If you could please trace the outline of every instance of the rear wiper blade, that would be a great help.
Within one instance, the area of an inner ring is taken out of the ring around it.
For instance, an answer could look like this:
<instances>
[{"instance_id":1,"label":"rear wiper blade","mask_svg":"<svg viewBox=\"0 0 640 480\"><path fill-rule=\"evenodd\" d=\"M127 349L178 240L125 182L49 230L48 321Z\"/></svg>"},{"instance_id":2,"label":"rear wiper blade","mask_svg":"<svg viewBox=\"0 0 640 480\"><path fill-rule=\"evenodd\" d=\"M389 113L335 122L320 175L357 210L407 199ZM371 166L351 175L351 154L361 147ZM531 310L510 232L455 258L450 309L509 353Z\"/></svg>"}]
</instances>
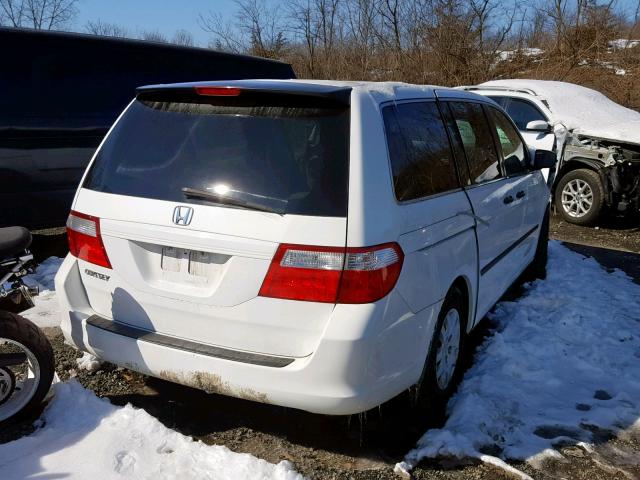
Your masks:
<instances>
[{"instance_id":1,"label":"rear wiper blade","mask_svg":"<svg viewBox=\"0 0 640 480\"><path fill-rule=\"evenodd\" d=\"M210 191L188 187L183 187L181 190L186 197L200 198L209 201L222 205L226 205L235 206L247 209L273 213L281 215L285 214L286 201L278 199L270 199L280 203L284 204L282 208L273 207L252 201L248 199L238 197L244 193L242 192L229 190L226 194L221 194ZM271 198L248 194L244 195L268 199Z\"/></svg>"}]
</instances>

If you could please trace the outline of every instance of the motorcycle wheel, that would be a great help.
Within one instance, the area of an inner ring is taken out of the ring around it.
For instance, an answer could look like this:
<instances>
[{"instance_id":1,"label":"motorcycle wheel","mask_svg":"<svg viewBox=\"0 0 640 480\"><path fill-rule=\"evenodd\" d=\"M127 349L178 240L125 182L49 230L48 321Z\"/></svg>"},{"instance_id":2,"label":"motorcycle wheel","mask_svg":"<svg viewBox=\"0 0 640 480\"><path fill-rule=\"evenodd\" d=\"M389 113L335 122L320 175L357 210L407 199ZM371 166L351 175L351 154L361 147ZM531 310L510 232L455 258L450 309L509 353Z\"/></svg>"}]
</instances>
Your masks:
<instances>
[{"instance_id":1,"label":"motorcycle wheel","mask_svg":"<svg viewBox=\"0 0 640 480\"><path fill-rule=\"evenodd\" d=\"M54 373L54 359L52 347L43 332L32 322L16 314L0 310L0 427L13 420L18 419L40 405L48 392L52 382Z\"/></svg>"}]
</instances>

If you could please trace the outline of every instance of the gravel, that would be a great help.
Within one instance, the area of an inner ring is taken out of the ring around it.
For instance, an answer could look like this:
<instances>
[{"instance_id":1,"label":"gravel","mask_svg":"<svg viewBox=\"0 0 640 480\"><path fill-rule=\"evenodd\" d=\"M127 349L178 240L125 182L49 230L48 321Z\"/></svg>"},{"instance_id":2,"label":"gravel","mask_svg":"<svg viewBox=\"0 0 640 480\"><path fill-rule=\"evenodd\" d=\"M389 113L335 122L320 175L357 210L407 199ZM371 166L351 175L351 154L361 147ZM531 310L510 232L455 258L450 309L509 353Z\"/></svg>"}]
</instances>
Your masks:
<instances>
[{"instance_id":1,"label":"gravel","mask_svg":"<svg viewBox=\"0 0 640 480\"><path fill-rule=\"evenodd\" d=\"M56 372L63 381L75 376L81 384L118 405L129 403L146 410L167 426L208 443L225 445L234 451L250 453L271 462L290 460L298 471L312 479L361 480L398 479L391 469L414 444L431 422L417 420L409 411L409 395L404 395L379 409L361 416L335 417L309 414L304 412L214 395L149 377L105 363L95 374L78 369L76 360L81 354L64 343L59 329L55 328L46 332L52 342L56 356ZM630 436L604 439L592 453L573 444L561 449L564 460L548 460L535 468L528 464L516 463L511 464L537 480L568 478L579 480L628 479L630 474L640 479L640 439ZM623 267L631 261L632 265L628 273L640 281L639 257L616 254L615 250L640 253L640 228L637 223L622 219L608 220L597 229L571 226L554 215L551 226L552 238L594 247L606 247L604 258L610 268ZM514 478L492 466L443 459L421 463L414 471L412 479L486 479L497 480ZM30 433L40 412L35 412L31 417L0 432L0 444ZM37 239L46 246L50 244L46 253L61 254L64 248L58 235L51 234ZM479 344L487 333L486 328L475 332L473 342ZM589 253L597 257L601 252L597 249ZM624 468L628 475L623 474L618 468Z\"/></svg>"}]
</instances>

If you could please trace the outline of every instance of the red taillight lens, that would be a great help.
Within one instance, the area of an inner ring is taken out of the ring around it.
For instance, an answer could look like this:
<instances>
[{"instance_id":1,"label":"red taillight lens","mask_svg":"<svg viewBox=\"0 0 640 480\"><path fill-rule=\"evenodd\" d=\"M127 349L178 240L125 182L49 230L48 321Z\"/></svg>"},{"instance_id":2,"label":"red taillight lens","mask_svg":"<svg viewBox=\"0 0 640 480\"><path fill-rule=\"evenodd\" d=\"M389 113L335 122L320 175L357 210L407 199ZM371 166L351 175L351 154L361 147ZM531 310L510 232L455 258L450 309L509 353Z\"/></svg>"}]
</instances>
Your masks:
<instances>
[{"instance_id":1,"label":"red taillight lens","mask_svg":"<svg viewBox=\"0 0 640 480\"><path fill-rule=\"evenodd\" d=\"M400 274L404 257L401 248L396 243L390 243L371 248L353 248L347 249L347 255L338 296L337 303L351 304L370 303L386 296L394 287Z\"/></svg>"},{"instance_id":2,"label":"red taillight lens","mask_svg":"<svg viewBox=\"0 0 640 480\"><path fill-rule=\"evenodd\" d=\"M195 87L195 90L198 95L207 96L238 96L241 92L240 88L230 87Z\"/></svg>"},{"instance_id":3,"label":"red taillight lens","mask_svg":"<svg viewBox=\"0 0 640 480\"><path fill-rule=\"evenodd\" d=\"M260 291L259 295L275 298L332 303L371 303L387 295L395 285L401 270L403 259L403 252L397 244L390 243L373 247L363 248L342 248L293 245L280 245L273 259Z\"/></svg>"},{"instance_id":4,"label":"red taillight lens","mask_svg":"<svg viewBox=\"0 0 640 480\"><path fill-rule=\"evenodd\" d=\"M102 241L100 230L100 219L96 217L74 211L71 211L67 221L67 233L70 252L73 256L86 261L90 263L111 269L112 268Z\"/></svg>"},{"instance_id":5,"label":"red taillight lens","mask_svg":"<svg viewBox=\"0 0 640 480\"><path fill-rule=\"evenodd\" d=\"M282 244L275 253L259 294L261 296L276 298L322 302L335 303L341 276L344 259L344 248L320 247L312 247Z\"/></svg>"}]
</instances>

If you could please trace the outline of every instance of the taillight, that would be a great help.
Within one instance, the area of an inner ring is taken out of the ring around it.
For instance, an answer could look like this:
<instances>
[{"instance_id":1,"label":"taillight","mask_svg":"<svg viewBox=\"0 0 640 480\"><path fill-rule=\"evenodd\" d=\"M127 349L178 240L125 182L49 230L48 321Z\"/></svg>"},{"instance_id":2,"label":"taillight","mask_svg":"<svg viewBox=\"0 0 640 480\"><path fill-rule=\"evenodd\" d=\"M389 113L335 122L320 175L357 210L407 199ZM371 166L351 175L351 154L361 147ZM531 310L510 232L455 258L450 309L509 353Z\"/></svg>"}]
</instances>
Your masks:
<instances>
[{"instance_id":1,"label":"taillight","mask_svg":"<svg viewBox=\"0 0 640 480\"><path fill-rule=\"evenodd\" d=\"M280 245L273 258L259 294L266 297L332 303L346 303L350 304L375 302L388 294L395 285L399 276L403 261L403 252L395 242L372 247L358 248L322 247L284 244Z\"/></svg>"},{"instance_id":2,"label":"taillight","mask_svg":"<svg viewBox=\"0 0 640 480\"><path fill-rule=\"evenodd\" d=\"M392 243L372 248L352 248L347 250L344 269L338 294L337 303L347 303L352 304L373 302L387 295L395 285L400 274L403 261L403 253L399 245Z\"/></svg>"},{"instance_id":3,"label":"taillight","mask_svg":"<svg viewBox=\"0 0 640 480\"><path fill-rule=\"evenodd\" d=\"M241 91L239 88L233 87L214 87L196 86L195 90L198 95L207 96L236 96L240 95Z\"/></svg>"},{"instance_id":4,"label":"taillight","mask_svg":"<svg viewBox=\"0 0 640 480\"><path fill-rule=\"evenodd\" d=\"M67 234L70 252L74 256L90 263L111 269L112 268L102 241L100 230L100 218L74 211L71 211L67 221Z\"/></svg>"}]
</instances>

